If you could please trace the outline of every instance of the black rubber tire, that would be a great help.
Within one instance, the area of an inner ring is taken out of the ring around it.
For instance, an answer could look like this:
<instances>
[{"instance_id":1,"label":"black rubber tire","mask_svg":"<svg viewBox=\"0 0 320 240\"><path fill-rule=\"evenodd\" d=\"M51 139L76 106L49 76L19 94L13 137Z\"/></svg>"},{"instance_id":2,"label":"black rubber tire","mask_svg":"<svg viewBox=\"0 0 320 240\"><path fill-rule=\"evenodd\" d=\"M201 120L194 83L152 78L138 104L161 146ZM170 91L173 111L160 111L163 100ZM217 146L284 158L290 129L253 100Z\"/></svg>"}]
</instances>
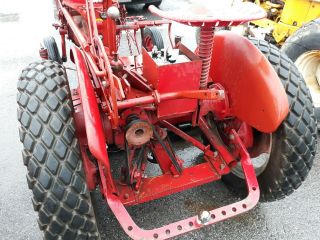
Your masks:
<instances>
[{"instance_id":1,"label":"black rubber tire","mask_svg":"<svg viewBox=\"0 0 320 240\"><path fill-rule=\"evenodd\" d=\"M304 25L290 36L285 42L282 47L281 50L283 52L294 62L298 59L298 57L302 55L303 53L314 50L320 50L320 18L315 20L314 20Z\"/></svg>"},{"instance_id":2,"label":"black rubber tire","mask_svg":"<svg viewBox=\"0 0 320 240\"><path fill-rule=\"evenodd\" d=\"M149 36L152 40L154 46L157 46L158 50L160 50L164 48L164 45L163 38L160 31L156 28L152 27L151 28L147 27L143 29L144 33L144 37Z\"/></svg>"},{"instance_id":3,"label":"black rubber tire","mask_svg":"<svg viewBox=\"0 0 320 240\"><path fill-rule=\"evenodd\" d=\"M306 178L312 166L316 151L316 120L311 96L303 78L292 61L275 46L263 40L250 39L255 46L265 55L276 71L284 86L288 97L290 106L290 111L286 119L272 135L272 142L270 158L265 170L258 176L258 180L261 191L261 201L272 201L281 199L290 194L301 185ZM247 193L245 181L231 173L221 178L232 191L243 196Z\"/></svg>"},{"instance_id":4,"label":"black rubber tire","mask_svg":"<svg viewBox=\"0 0 320 240\"><path fill-rule=\"evenodd\" d=\"M304 25L289 37L282 46L281 51L283 52L294 62L303 54L310 51L315 50L320 50L320 18L312 21ZM317 106L316 111L316 116L319 123L320 119L320 107ZM320 126L318 124L318 130L320 130Z\"/></svg>"},{"instance_id":5,"label":"black rubber tire","mask_svg":"<svg viewBox=\"0 0 320 240\"><path fill-rule=\"evenodd\" d=\"M153 5L157 7L159 7L161 5L162 1L163 0L157 0L159 1L155 1L152 3L146 3L145 6L147 8L151 5Z\"/></svg>"},{"instance_id":6,"label":"black rubber tire","mask_svg":"<svg viewBox=\"0 0 320 240\"><path fill-rule=\"evenodd\" d=\"M99 234L91 201L90 193L87 187L79 149L78 141L75 135L75 124L73 118L73 106L64 67L56 62L48 60L33 63L23 70L18 83L18 93L17 97L18 109L18 119L20 123L19 131L20 139L24 146L22 151L23 161L27 168L27 183L33 194L32 201L34 208L38 213L38 221L40 229L44 232L44 239L99 239Z\"/></svg>"},{"instance_id":7,"label":"black rubber tire","mask_svg":"<svg viewBox=\"0 0 320 240\"><path fill-rule=\"evenodd\" d=\"M43 46L47 49L48 53L48 59L54 61L58 62L58 63L62 64L62 62L63 62L61 57L55 40L54 37L50 36L43 38Z\"/></svg>"}]
</instances>

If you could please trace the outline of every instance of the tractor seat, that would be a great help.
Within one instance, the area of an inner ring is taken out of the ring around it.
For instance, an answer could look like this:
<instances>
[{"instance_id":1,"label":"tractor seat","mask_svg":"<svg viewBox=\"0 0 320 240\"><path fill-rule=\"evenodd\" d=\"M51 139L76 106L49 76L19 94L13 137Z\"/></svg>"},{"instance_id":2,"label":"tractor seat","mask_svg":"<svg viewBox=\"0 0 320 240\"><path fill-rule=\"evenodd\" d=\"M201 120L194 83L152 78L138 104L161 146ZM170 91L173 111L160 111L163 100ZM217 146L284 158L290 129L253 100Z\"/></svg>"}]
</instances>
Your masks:
<instances>
[{"instance_id":1,"label":"tractor seat","mask_svg":"<svg viewBox=\"0 0 320 240\"><path fill-rule=\"evenodd\" d=\"M235 26L249 21L261 19L266 17L266 12L262 8L255 4L248 2L243 2L231 4L222 4L224 1L217 2L213 5L211 1L209 1L212 7L207 6L198 4L193 4L190 8L186 9L177 10L171 11L163 11L152 5L149 7L149 11L154 14L165 19L171 20L179 23L184 24L191 26L206 27L216 27Z\"/></svg>"}]
</instances>

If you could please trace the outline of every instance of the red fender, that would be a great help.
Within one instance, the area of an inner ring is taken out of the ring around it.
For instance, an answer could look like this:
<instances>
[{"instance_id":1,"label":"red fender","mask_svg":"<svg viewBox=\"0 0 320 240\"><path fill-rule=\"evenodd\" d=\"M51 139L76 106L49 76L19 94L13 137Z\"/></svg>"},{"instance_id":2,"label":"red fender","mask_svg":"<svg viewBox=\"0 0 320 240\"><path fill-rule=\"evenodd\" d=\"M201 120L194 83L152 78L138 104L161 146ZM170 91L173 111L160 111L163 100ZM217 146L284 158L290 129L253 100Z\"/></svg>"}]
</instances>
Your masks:
<instances>
[{"instance_id":1,"label":"red fender","mask_svg":"<svg viewBox=\"0 0 320 240\"><path fill-rule=\"evenodd\" d=\"M225 88L229 98L231 115L236 117L262 132L270 133L275 131L288 114L289 110L289 105L286 93L282 84L277 74L274 70L272 66L258 48L253 45L249 40L239 35L229 32L221 31L216 33L214 40L213 56L212 56L210 73L209 74L215 83L219 83Z\"/></svg>"},{"instance_id":2,"label":"red fender","mask_svg":"<svg viewBox=\"0 0 320 240\"><path fill-rule=\"evenodd\" d=\"M97 160L105 167L106 173L106 180L109 185L110 189L113 193L116 192L114 183L112 178L109 160L106 148L106 137L105 139L102 123L98 106L95 93L93 87L92 82L90 78L87 66L84 56L81 50L77 47L73 45L72 50L73 54L77 71L78 83L79 81L80 96L82 104L85 126L86 133L88 146L90 151Z\"/></svg>"}]
</instances>

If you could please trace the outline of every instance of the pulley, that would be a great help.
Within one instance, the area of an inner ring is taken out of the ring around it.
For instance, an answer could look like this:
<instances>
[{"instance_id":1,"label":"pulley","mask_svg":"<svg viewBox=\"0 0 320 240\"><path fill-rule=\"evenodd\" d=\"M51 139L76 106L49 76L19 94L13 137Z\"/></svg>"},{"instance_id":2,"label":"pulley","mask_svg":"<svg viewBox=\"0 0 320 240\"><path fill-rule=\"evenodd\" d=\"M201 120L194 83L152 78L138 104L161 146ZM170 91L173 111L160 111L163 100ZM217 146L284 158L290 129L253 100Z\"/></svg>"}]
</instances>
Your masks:
<instances>
[{"instance_id":1,"label":"pulley","mask_svg":"<svg viewBox=\"0 0 320 240\"><path fill-rule=\"evenodd\" d=\"M134 118L133 120L129 121L125 135L127 142L129 145L139 147L145 144L150 141L150 140L153 135L153 130L151 125L146 121L142 120L138 118Z\"/></svg>"}]
</instances>

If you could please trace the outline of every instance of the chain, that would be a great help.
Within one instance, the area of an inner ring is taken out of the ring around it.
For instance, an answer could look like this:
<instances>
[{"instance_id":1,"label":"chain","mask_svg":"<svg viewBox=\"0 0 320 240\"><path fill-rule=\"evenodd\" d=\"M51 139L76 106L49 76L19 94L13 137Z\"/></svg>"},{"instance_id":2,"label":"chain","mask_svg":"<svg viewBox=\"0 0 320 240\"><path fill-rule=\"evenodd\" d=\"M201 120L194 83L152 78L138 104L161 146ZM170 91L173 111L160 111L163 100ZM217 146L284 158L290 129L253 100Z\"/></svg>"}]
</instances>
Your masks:
<instances>
[{"instance_id":1,"label":"chain","mask_svg":"<svg viewBox=\"0 0 320 240\"><path fill-rule=\"evenodd\" d=\"M120 23L121 25L125 25L126 21L127 13L126 9L124 5L121 5L120 12ZM130 38L130 37L129 33L130 34L129 30L125 30L126 34L126 38L128 43L130 55L131 57L133 54ZM118 50L121 42L121 34L122 36L121 31L119 35L117 38L117 46Z\"/></svg>"},{"instance_id":2,"label":"chain","mask_svg":"<svg viewBox=\"0 0 320 240\"><path fill-rule=\"evenodd\" d=\"M133 54L131 43L129 30L126 30L126 36L129 48L130 54L131 57Z\"/></svg>"}]
</instances>

